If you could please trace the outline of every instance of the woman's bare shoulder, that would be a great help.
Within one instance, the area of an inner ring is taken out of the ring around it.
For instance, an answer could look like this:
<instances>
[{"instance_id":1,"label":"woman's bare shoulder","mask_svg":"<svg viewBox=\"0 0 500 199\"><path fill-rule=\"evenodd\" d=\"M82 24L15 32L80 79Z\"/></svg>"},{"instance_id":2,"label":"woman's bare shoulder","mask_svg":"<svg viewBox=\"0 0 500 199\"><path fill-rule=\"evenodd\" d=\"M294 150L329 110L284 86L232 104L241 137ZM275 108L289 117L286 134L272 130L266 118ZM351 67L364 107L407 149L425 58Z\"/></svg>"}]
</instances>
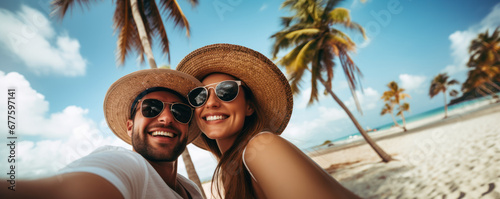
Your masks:
<instances>
[{"instance_id":1,"label":"woman's bare shoulder","mask_svg":"<svg viewBox=\"0 0 500 199\"><path fill-rule=\"evenodd\" d=\"M244 153L244 160L250 172L264 192L268 198L289 198L293 199L298 198L359 198L351 192L343 187L333 178L297 147L280 136L272 133L260 133L250 140Z\"/></svg>"}]
</instances>

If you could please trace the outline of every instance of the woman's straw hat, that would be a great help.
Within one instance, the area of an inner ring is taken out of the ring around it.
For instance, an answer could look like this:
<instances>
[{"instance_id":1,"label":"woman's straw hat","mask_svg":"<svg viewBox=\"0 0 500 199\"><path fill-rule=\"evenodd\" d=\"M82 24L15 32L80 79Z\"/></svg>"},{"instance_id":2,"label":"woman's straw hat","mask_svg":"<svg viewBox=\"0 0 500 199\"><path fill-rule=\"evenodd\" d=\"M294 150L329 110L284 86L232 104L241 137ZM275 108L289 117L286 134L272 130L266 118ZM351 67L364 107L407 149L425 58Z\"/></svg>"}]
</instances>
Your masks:
<instances>
[{"instance_id":1,"label":"woman's straw hat","mask_svg":"<svg viewBox=\"0 0 500 199\"><path fill-rule=\"evenodd\" d=\"M198 49L190 53L178 64L177 69L178 70L191 75L200 80L212 73L225 73L233 76L243 81L248 88L252 91L257 103L256 105L261 109L265 118L262 118L266 129L277 134L281 134L287 125L291 116L293 105L293 98L290 85L284 75L272 61L260 53L251 49L241 46L229 44L213 44ZM208 148L200 138L192 142L199 147L204 149Z\"/></svg>"},{"instance_id":2,"label":"woman's straw hat","mask_svg":"<svg viewBox=\"0 0 500 199\"><path fill-rule=\"evenodd\" d=\"M122 77L111 85L106 94L104 101L104 115L110 129L121 139L131 145L131 138L128 136L126 128L126 123L130 116L131 107L134 101L139 94L148 89L158 87L162 87L170 89L177 92L182 96L186 96L193 88L201 86L201 82L195 78L187 74L175 70L167 69L144 69L129 74ZM191 122L188 135L188 143L192 142L195 138L199 136L199 131L196 122Z\"/></svg>"}]
</instances>

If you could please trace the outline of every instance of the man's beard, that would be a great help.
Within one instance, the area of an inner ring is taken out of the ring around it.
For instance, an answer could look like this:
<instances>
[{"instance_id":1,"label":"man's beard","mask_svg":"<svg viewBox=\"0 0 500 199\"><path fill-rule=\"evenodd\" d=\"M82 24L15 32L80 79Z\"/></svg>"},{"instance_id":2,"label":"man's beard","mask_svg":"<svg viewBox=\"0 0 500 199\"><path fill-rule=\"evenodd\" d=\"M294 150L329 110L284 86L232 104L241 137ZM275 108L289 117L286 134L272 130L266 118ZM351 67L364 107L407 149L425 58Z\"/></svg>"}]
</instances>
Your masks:
<instances>
[{"instance_id":1,"label":"man's beard","mask_svg":"<svg viewBox=\"0 0 500 199\"><path fill-rule=\"evenodd\" d=\"M133 129L132 136L132 145L135 151L140 154L146 159L150 161L161 162L171 162L176 161L178 157L184 150L186 146L187 142L187 137L182 139L174 146L173 150L166 151L159 149L154 148L149 144L149 140L147 138L148 134L143 132L139 132ZM162 144L160 146L167 146L170 144ZM144 138L140 136L141 133L144 134Z\"/></svg>"}]
</instances>

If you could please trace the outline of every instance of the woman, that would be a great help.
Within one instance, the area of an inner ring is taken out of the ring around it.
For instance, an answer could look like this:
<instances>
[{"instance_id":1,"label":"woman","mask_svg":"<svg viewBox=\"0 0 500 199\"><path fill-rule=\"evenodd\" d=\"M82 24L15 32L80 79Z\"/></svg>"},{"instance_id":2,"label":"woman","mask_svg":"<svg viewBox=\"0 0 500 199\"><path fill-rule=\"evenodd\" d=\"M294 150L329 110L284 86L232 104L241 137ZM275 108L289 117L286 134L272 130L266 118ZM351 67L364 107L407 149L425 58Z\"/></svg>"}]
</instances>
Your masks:
<instances>
[{"instance_id":1,"label":"woman","mask_svg":"<svg viewBox=\"0 0 500 199\"><path fill-rule=\"evenodd\" d=\"M177 70L190 74L201 80L205 86L193 89L188 96L189 103L196 108L194 119L203 134L192 143L214 154L219 162L217 166L212 180L219 195L227 199L256 198L358 198L354 194L343 187L295 146L279 136L285 128L289 121L293 107L293 99L290 87L286 78L276 66L271 61L261 54L245 47L228 44L214 44L197 49L188 55L179 63Z\"/></svg>"}]
</instances>

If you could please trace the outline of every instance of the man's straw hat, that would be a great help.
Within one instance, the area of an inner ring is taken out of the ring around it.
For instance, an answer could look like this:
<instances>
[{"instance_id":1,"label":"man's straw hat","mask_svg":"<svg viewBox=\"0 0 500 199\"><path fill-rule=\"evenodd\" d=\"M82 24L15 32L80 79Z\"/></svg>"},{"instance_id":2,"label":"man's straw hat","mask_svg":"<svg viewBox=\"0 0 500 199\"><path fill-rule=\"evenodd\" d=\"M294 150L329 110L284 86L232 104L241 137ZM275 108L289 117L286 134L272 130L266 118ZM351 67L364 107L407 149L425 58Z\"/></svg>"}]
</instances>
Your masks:
<instances>
[{"instance_id":1,"label":"man's straw hat","mask_svg":"<svg viewBox=\"0 0 500 199\"><path fill-rule=\"evenodd\" d=\"M191 75L201 80L211 73L223 73L231 75L243 81L248 88L252 91L257 103L256 105L261 109L265 118L262 118L265 124L265 128L276 134L281 134L287 125L291 116L293 105L293 98L290 86L285 76L273 62L260 53L251 49L241 46L229 44L213 44L198 49L190 53L178 64L177 69L178 70ZM192 143L206 150L208 148L201 139L197 139Z\"/></svg>"},{"instance_id":2,"label":"man's straw hat","mask_svg":"<svg viewBox=\"0 0 500 199\"><path fill-rule=\"evenodd\" d=\"M202 85L200 81L191 76L181 72L169 69L144 69L126 75L119 79L111 85L106 94L104 101L104 114L109 127L118 137L127 143L131 145L131 138L128 136L126 128L126 122L130 117L130 113L131 107L134 101L139 94L148 89L158 87L162 87L170 89L177 92L182 96L187 96L188 92L194 88ZM191 122L190 129L188 135L188 143L192 142L200 133L197 126L195 122Z\"/></svg>"}]
</instances>

